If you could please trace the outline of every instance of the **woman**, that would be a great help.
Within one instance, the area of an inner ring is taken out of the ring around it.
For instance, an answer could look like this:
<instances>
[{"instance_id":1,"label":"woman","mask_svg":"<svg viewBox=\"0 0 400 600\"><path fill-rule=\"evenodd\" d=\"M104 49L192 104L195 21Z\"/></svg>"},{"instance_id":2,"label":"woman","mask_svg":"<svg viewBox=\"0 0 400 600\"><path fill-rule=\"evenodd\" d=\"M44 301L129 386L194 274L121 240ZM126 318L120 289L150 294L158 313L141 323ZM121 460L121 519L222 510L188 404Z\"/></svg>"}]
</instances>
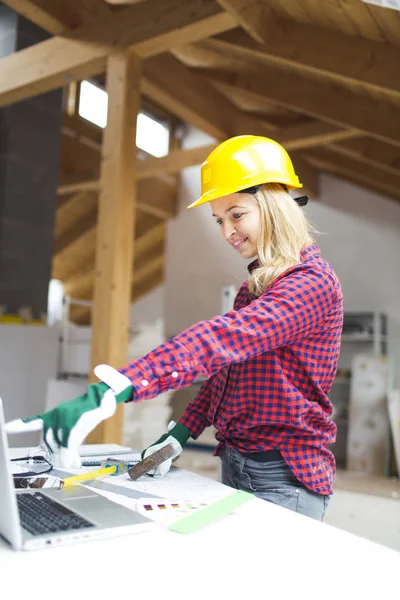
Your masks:
<instances>
[{"instance_id":1,"label":"woman","mask_svg":"<svg viewBox=\"0 0 400 600\"><path fill-rule=\"evenodd\" d=\"M212 215L226 241L245 259L254 259L248 267L249 276L238 292L233 310L225 315L198 323L118 372L105 365L96 366L95 373L104 383L91 386L87 394L72 402L85 412L98 413L108 404L122 401L152 398L165 391L188 386L200 375L207 378L199 393L173 428L142 454L146 456L172 441L177 457L189 437L196 438L211 424L217 429L217 454L222 456L222 481L235 488L249 491L264 499L322 521L331 492L336 462L328 446L335 441L336 426L330 418L332 409L328 396L337 368L343 316L343 302L340 284L332 268L323 260L311 234L312 229L300 207L306 203L306 197L293 199L288 190L302 187L285 150L273 140L255 136L239 136L225 141L213 151L202 166L202 196L188 208L210 202ZM33 418L33 422L44 421L45 437L52 448L71 446L70 437L81 440L90 417L87 413L85 428L78 414L71 428L70 402L55 409L56 416L46 413ZM154 474L162 477L172 462L167 461Z\"/></svg>"}]
</instances>

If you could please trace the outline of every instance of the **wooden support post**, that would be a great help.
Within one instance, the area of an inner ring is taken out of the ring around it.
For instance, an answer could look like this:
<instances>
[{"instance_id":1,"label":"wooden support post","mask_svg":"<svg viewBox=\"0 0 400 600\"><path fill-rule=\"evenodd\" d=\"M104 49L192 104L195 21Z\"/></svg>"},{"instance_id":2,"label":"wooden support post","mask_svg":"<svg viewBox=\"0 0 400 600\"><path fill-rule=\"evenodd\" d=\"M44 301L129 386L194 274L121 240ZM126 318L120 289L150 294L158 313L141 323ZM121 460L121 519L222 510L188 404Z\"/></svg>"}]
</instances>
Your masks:
<instances>
[{"instance_id":1,"label":"wooden support post","mask_svg":"<svg viewBox=\"0 0 400 600\"><path fill-rule=\"evenodd\" d=\"M127 359L127 351L132 278L133 248L135 225L136 191L136 124L140 101L140 59L133 55L120 53L109 56L107 66L108 121L103 140L100 176L100 188L95 269L94 298L92 324L91 374L94 381L93 369L97 364L105 363L117 368L123 367ZM121 443L123 428L123 406L118 406L115 416L104 421L88 438L88 443Z\"/></svg>"}]
</instances>

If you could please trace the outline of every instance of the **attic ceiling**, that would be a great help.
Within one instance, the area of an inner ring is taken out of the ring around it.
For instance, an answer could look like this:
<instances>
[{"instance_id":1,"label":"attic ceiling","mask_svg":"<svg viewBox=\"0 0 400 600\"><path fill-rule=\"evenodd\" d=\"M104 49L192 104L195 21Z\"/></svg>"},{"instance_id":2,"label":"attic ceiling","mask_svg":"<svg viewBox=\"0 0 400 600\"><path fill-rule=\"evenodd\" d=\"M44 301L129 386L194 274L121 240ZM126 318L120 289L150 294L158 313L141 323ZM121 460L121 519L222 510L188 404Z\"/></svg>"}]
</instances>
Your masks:
<instances>
[{"instance_id":1,"label":"attic ceiling","mask_svg":"<svg viewBox=\"0 0 400 600\"><path fill-rule=\"evenodd\" d=\"M176 214L176 193L180 169L203 161L211 147L180 151L178 134L187 123L220 140L235 134L250 133L275 137L291 152L295 166L312 196L318 197L318 173L329 172L400 202L400 12L354 0L142 0L5 0L4 3L53 35L50 39L0 60L0 107L63 86L66 98L73 99L63 120L61 170L53 268L53 276L62 279L69 294L86 301L92 297L102 130L78 117L74 106L80 80L93 77L103 84L107 56L122 48L142 58L141 108L170 124L172 144L169 156L159 159L139 153L135 259L133 269L132 299L140 298L163 280L165 222ZM77 307L71 313L76 322L86 322L90 315L86 306Z\"/></svg>"}]
</instances>

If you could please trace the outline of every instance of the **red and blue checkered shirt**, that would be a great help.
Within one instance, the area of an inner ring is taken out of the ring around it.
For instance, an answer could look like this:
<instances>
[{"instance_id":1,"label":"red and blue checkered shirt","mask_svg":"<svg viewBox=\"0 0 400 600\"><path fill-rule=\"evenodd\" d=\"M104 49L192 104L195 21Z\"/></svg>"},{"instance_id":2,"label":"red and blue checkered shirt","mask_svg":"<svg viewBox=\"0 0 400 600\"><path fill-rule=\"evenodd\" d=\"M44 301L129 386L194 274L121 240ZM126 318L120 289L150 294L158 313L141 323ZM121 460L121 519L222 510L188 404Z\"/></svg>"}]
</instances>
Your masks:
<instances>
[{"instance_id":1,"label":"red and blue checkered shirt","mask_svg":"<svg viewBox=\"0 0 400 600\"><path fill-rule=\"evenodd\" d=\"M215 453L220 455L226 444L245 454L278 449L294 474L305 487L319 494L331 494L336 462L328 446L336 440L336 425L331 419L332 407L328 396L337 368L343 319L343 298L339 280L330 265L322 258L318 246L312 245L301 251L301 263L289 269L275 280L259 298L250 296L247 281L242 285L236 297L234 309L226 314L196 324L120 371L132 380L135 401L152 398L165 391L188 386L201 375L207 378L196 397L187 407L180 421L188 428L195 440L209 424L216 428L218 444Z\"/></svg>"}]
</instances>

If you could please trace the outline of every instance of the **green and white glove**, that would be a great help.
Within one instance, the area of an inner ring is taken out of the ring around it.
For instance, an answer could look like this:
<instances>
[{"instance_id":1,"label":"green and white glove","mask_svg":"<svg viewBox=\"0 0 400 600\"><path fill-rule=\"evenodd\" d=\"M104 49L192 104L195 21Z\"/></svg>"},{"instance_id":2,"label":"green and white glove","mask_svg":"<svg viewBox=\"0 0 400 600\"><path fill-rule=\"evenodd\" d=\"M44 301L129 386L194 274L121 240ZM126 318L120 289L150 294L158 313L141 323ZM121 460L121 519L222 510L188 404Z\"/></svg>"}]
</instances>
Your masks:
<instances>
[{"instance_id":1,"label":"green and white glove","mask_svg":"<svg viewBox=\"0 0 400 600\"><path fill-rule=\"evenodd\" d=\"M98 365L93 371L101 382L89 385L87 393L78 397L71 401L64 402L50 411L25 419L19 419L11 421L6 424L6 430L8 434L29 432L42 430L44 441L51 452L54 466L67 468L80 468L81 464L79 453L79 448L89 433L104 420L112 416L115 412L117 405L132 399L133 391L131 381L109 365Z\"/></svg>"},{"instance_id":2,"label":"green and white glove","mask_svg":"<svg viewBox=\"0 0 400 600\"><path fill-rule=\"evenodd\" d=\"M140 457L143 459L147 457L169 444L173 445L175 452L173 456L154 469L150 470L148 474L158 478L163 477L170 469L172 464L172 460L178 456L182 451L190 436L190 431L185 425L171 421L168 426L168 433L162 435L157 441L142 452Z\"/></svg>"}]
</instances>

